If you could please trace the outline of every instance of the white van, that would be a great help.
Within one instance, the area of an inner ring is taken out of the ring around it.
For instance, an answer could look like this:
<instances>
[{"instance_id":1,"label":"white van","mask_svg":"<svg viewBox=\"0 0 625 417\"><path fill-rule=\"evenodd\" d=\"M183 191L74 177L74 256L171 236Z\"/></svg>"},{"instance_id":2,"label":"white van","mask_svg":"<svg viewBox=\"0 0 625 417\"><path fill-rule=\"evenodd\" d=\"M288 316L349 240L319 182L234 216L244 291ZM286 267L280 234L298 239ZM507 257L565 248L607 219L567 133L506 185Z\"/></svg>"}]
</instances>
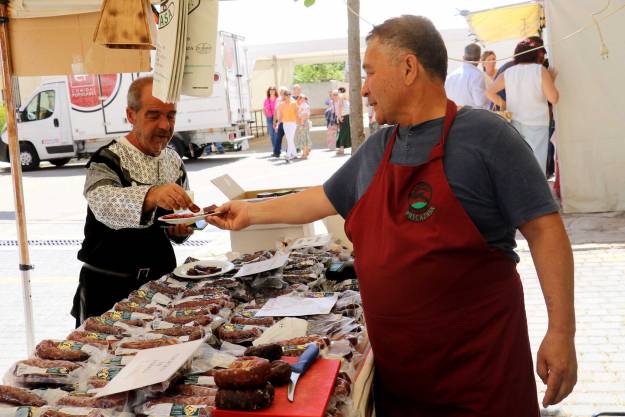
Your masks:
<instances>
[{"instance_id":1,"label":"white van","mask_svg":"<svg viewBox=\"0 0 625 417\"><path fill-rule=\"evenodd\" d=\"M65 165L71 158L87 156L115 138L130 131L131 127L126 118L126 95L131 82L142 74L77 75L64 77L48 77L23 104L17 115L21 165L24 170L36 169L41 161L48 161L57 166ZM213 94L207 98L181 96L177 109L176 132L170 144L181 156L196 158L212 143L231 142L236 150L247 146L252 119L248 70L243 38L226 32L220 32L215 67ZM8 137L5 129L0 142L0 160L8 163Z\"/></svg>"}]
</instances>

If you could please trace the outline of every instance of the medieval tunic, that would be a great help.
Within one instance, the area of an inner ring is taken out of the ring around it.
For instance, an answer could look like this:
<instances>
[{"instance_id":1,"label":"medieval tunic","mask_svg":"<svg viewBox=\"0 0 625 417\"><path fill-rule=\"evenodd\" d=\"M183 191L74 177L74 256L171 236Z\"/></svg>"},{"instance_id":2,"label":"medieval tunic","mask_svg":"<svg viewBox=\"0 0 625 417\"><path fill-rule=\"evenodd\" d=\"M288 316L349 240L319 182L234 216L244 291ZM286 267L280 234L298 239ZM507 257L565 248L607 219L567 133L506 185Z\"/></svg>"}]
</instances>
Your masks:
<instances>
[{"instance_id":1,"label":"medieval tunic","mask_svg":"<svg viewBox=\"0 0 625 417\"><path fill-rule=\"evenodd\" d=\"M77 258L84 263L80 275L79 285L74 298L72 313L78 324L88 317L101 314L146 282L170 272L176 267L175 255L165 228L155 220L169 211L158 208L145 214L142 209L145 197L151 187L171 183L175 183L188 190L187 175L181 160L175 151L167 148L156 157L146 155L134 146L123 136L96 151L88 163L84 192L88 205L85 227L85 238Z\"/></svg>"}]
</instances>

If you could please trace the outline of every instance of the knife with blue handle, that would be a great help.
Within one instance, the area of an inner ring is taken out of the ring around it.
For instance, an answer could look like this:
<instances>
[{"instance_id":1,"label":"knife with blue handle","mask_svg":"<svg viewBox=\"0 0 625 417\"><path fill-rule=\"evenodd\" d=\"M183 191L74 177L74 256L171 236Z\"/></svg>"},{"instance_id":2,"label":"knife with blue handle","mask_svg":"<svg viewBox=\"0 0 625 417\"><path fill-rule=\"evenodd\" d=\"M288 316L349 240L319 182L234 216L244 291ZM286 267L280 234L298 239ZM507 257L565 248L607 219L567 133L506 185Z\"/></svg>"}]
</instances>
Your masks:
<instances>
[{"instance_id":1,"label":"knife with blue handle","mask_svg":"<svg viewBox=\"0 0 625 417\"><path fill-rule=\"evenodd\" d=\"M308 346L304 352L300 357L297 363L291 366L292 371L288 388L287 397L290 402L294 402L294 396L295 388L299 378L301 377L317 358L319 354L319 346L315 343L313 343Z\"/></svg>"}]
</instances>

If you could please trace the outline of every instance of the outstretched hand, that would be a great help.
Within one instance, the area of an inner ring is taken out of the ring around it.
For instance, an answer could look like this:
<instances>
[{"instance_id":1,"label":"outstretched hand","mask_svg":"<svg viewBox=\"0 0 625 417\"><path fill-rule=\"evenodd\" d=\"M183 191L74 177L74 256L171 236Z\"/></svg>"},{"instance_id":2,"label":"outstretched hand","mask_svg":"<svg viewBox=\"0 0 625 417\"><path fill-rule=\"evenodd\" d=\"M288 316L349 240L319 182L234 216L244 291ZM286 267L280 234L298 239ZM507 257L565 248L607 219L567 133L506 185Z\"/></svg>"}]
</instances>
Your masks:
<instances>
[{"instance_id":1,"label":"outstretched hand","mask_svg":"<svg viewBox=\"0 0 625 417\"><path fill-rule=\"evenodd\" d=\"M206 221L210 224L222 229L233 230L240 230L249 226L251 223L249 212L250 203L241 201L231 201L217 208L216 208L214 212L219 214L210 215L206 217Z\"/></svg>"}]
</instances>

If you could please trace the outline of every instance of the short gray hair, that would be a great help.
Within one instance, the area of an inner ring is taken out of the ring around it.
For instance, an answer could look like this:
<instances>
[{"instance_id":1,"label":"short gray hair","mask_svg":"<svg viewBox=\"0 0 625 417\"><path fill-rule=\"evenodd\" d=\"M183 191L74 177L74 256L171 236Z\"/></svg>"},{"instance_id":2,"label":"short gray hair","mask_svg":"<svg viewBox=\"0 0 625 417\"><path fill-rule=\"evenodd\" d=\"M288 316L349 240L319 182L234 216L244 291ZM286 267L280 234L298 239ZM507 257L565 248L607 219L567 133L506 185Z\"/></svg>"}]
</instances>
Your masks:
<instances>
[{"instance_id":1,"label":"short gray hair","mask_svg":"<svg viewBox=\"0 0 625 417\"><path fill-rule=\"evenodd\" d=\"M422 16L402 15L403 16L388 19L381 24L375 26L366 37L367 43L376 37L381 43L396 49L404 50L416 56L428 75L433 76L444 82L447 74L447 51L441 35L430 20Z\"/></svg>"},{"instance_id":2,"label":"short gray hair","mask_svg":"<svg viewBox=\"0 0 625 417\"><path fill-rule=\"evenodd\" d=\"M478 44L474 43L467 45L464 50L464 57L463 57L465 61L471 61L475 62L480 60L481 52L481 48Z\"/></svg>"},{"instance_id":3,"label":"short gray hair","mask_svg":"<svg viewBox=\"0 0 625 417\"><path fill-rule=\"evenodd\" d=\"M128 91L127 98L127 106L131 109L138 112L141 108L142 100L142 92L144 87L149 84L153 84L153 76L146 76L135 79L131 84Z\"/></svg>"}]
</instances>

